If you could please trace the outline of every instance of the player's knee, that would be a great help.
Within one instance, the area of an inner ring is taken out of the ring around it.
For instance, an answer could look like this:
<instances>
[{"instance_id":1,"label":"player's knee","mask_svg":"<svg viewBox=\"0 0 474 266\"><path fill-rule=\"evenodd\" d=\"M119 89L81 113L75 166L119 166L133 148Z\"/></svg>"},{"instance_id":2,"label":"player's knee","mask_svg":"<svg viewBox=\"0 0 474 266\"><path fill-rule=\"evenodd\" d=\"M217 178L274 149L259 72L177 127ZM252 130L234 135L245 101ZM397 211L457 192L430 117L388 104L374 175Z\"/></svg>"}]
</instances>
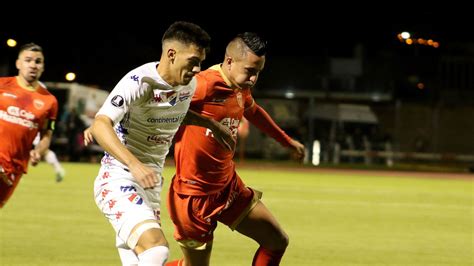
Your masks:
<instances>
[{"instance_id":1,"label":"player's knee","mask_svg":"<svg viewBox=\"0 0 474 266\"><path fill-rule=\"evenodd\" d=\"M279 250L283 250L286 249L289 244L289 236L285 233L287 232L282 231L279 236L279 238L276 244L277 244L277 247L275 249Z\"/></svg>"},{"instance_id":2,"label":"player's knee","mask_svg":"<svg viewBox=\"0 0 474 266\"><path fill-rule=\"evenodd\" d=\"M161 232L161 229L158 223L152 222L148 222L138 225L133 231L128 238L127 243L130 249L134 250L138 253L156 246L167 246L168 244L166 240Z\"/></svg>"},{"instance_id":3,"label":"player's knee","mask_svg":"<svg viewBox=\"0 0 474 266\"><path fill-rule=\"evenodd\" d=\"M165 246L155 246L146 250L139 254L138 253L139 265L163 265L167 260L169 256L169 248Z\"/></svg>"},{"instance_id":4,"label":"player's knee","mask_svg":"<svg viewBox=\"0 0 474 266\"><path fill-rule=\"evenodd\" d=\"M283 231L280 231L276 233L272 235L272 236L266 244L261 243L264 247L269 249L272 250L285 250L289 244L289 238L287 234Z\"/></svg>"}]
</instances>

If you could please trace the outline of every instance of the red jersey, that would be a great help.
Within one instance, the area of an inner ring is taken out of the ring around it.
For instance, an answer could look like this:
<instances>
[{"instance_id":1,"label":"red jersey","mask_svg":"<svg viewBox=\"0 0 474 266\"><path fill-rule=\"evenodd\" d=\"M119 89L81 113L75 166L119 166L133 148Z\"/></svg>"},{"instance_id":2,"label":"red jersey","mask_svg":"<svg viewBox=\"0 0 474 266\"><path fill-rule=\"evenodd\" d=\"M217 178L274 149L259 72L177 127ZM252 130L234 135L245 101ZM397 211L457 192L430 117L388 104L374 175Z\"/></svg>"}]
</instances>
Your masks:
<instances>
[{"instance_id":1,"label":"red jersey","mask_svg":"<svg viewBox=\"0 0 474 266\"><path fill-rule=\"evenodd\" d=\"M58 104L56 98L43 87L39 85L34 92L24 88L19 85L16 77L5 77L0 79L0 159L0 165L8 172L21 174L26 173L29 159L29 154L32 147L32 143L38 132L44 130L46 120L56 120L58 109Z\"/></svg>"},{"instance_id":2,"label":"red jersey","mask_svg":"<svg viewBox=\"0 0 474 266\"><path fill-rule=\"evenodd\" d=\"M234 175L235 167L233 160L234 152L226 149L214 139L211 130L200 126L187 125L182 127L175 137L176 178L173 179L173 188L178 194L195 195L208 195L218 192L226 186ZM277 127L266 113L262 116L263 109L256 105L249 89L233 89L229 80L224 76L218 64L196 75L198 84L191 103L190 109L204 116L209 117L229 127L236 138L239 123L244 114L251 116L249 120L265 132L278 140L284 145L288 145L290 139L282 130ZM274 126L269 126L272 122Z\"/></svg>"},{"instance_id":3,"label":"red jersey","mask_svg":"<svg viewBox=\"0 0 474 266\"><path fill-rule=\"evenodd\" d=\"M176 176L173 189L177 192L192 195L214 194L227 185L233 175L235 168L233 160L234 152L224 148L215 140L210 130L199 126L187 125L182 127L175 137L176 141L175 146ZM245 109L254 103L249 89L231 89L229 81L225 80L218 64L209 69L196 75L198 83L190 108L202 115L213 119L230 128L236 138L239 122L242 118Z\"/></svg>"}]
</instances>

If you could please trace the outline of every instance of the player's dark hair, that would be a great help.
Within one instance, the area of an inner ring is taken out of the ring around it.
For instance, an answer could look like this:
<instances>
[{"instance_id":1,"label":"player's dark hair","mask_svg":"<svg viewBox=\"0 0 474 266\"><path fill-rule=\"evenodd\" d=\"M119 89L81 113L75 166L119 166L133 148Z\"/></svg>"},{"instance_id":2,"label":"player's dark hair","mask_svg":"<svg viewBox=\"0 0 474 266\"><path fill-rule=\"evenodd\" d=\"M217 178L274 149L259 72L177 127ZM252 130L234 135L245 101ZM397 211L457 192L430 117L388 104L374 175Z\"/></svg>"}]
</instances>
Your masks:
<instances>
[{"instance_id":1,"label":"player's dark hair","mask_svg":"<svg viewBox=\"0 0 474 266\"><path fill-rule=\"evenodd\" d=\"M42 47L34 43L29 43L25 44L20 47L19 54L20 54L24 51L30 51L39 52L43 52L43 51Z\"/></svg>"},{"instance_id":2,"label":"player's dark hair","mask_svg":"<svg viewBox=\"0 0 474 266\"><path fill-rule=\"evenodd\" d=\"M210 49L211 38L208 33L199 26L193 23L182 21L177 21L172 24L166 31L163 36L162 42L169 40L176 40L183 43L188 44L193 44L197 46L206 50L206 53L208 53Z\"/></svg>"},{"instance_id":3,"label":"player's dark hair","mask_svg":"<svg viewBox=\"0 0 474 266\"><path fill-rule=\"evenodd\" d=\"M250 50L258 56L262 56L266 54L267 50L267 41L265 40L260 36L256 33L252 32L245 32L240 34L239 35L238 33L237 38L243 39L242 40Z\"/></svg>"}]
</instances>

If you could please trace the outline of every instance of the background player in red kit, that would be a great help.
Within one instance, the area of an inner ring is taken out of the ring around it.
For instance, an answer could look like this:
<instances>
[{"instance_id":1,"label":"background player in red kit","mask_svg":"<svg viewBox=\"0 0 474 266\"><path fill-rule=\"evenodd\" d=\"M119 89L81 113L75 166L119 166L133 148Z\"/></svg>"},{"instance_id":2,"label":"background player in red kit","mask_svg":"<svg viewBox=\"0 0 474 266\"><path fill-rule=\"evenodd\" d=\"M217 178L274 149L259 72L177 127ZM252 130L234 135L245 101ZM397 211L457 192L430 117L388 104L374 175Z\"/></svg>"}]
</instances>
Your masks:
<instances>
[{"instance_id":1,"label":"background player in red kit","mask_svg":"<svg viewBox=\"0 0 474 266\"><path fill-rule=\"evenodd\" d=\"M32 42L21 47L16 62L16 66L19 71L18 77L0 77L0 134L1 138L0 153L0 207L3 207L10 197L18 184L22 175L27 172L28 163L29 159L36 166L49 147L58 110L58 104L56 98L38 81L44 70L44 56L41 47ZM42 136L37 146L32 150L32 143L39 131Z\"/></svg>"},{"instance_id":2,"label":"background player in red kit","mask_svg":"<svg viewBox=\"0 0 474 266\"><path fill-rule=\"evenodd\" d=\"M288 244L288 237L266 206L259 200L261 193L246 187L236 172L233 160L234 150L227 150L215 140L210 130L202 127L187 125L176 135L175 157L177 172L172 181L168 196L168 210L175 226L174 236L180 245L185 259L168 263L167 265L209 265L214 232L218 221L255 240L261 245L254 257L252 265L278 265ZM285 146L292 149L300 160L304 155L304 145L286 135L254 100L251 94L251 89L255 84L265 62L266 42L254 33L243 33L234 38L227 46L224 62L198 74L198 85L189 109L213 119L230 128L236 138L237 130L243 116L258 128Z\"/></svg>"}]
</instances>

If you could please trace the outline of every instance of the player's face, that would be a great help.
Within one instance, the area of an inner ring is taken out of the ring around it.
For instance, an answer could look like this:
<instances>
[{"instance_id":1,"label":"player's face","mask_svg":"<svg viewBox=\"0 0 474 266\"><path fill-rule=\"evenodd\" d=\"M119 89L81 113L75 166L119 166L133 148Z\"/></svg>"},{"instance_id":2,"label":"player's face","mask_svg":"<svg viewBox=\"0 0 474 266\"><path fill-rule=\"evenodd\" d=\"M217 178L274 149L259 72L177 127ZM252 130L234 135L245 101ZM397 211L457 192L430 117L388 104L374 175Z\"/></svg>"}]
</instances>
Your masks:
<instances>
[{"instance_id":1,"label":"player's face","mask_svg":"<svg viewBox=\"0 0 474 266\"><path fill-rule=\"evenodd\" d=\"M19 71L19 75L27 81L27 82L32 83L39 80L44 70L44 57L42 52L30 51L23 51L19 56L16 62L16 66Z\"/></svg>"},{"instance_id":2,"label":"player's face","mask_svg":"<svg viewBox=\"0 0 474 266\"><path fill-rule=\"evenodd\" d=\"M206 54L205 49L199 48L194 45L180 45L176 50L176 52L173 66L175 75L174 79L175 81L175 85L187 85L191 81L195 74L199 73L201 70L201 63L205 60Z\"/></svg>"},{"instance_id":3,"label":"player's face","mask_svg":"<svg viewBox=\"0 0 474 266\"><path fill-rule=\"evenodd\" d=\"M265 62L265 56L257 56L251 52L247 52L246 55L240 58L236 58L232 59L231 67L229 73L231 82L241 88L249 88L253 87L256 83L258 79L259 73L263 70Z\"/></svg>"}]
</instances>

